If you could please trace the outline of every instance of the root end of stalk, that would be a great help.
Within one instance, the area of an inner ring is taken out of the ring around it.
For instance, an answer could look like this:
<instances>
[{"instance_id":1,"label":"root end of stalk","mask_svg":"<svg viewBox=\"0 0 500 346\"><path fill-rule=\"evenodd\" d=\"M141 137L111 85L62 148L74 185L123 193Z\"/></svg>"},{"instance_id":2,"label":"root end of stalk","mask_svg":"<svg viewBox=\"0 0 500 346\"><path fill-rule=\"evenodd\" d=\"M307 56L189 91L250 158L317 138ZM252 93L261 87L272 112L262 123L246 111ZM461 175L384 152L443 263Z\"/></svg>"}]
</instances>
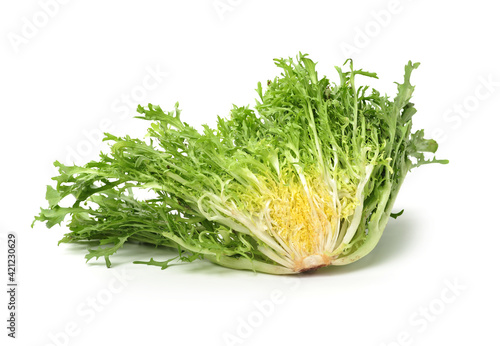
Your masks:
<instances>
[{"instance_id":1,"label":"root end of stalk","mask_svg":"<svg viewBox=\"0 0 500 346\"><path fill-rule=\"evenodd\" d=\"M298 261L295 266L294 270L301 273L304 272L313 271L319 268L330 265L331 261L330 257L324 254L313 254L315 255L310 255L303 258Z\"/></svg>"}]
</instances>

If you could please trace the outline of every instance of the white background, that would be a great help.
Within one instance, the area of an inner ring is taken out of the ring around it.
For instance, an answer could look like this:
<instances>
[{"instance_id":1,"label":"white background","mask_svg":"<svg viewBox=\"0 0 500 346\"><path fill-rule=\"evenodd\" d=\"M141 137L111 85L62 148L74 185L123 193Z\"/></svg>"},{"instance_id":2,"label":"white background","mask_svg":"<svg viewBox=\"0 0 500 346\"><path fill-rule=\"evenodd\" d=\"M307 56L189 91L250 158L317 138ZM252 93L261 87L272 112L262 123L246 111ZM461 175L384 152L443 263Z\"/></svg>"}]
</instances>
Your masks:
<instances>
[{"instance_id":1,"label":"white background","mask_svg":"<svg viewBox=\"0 0 500 346\"><path fill-rule=\"evenodd\" d=\"M18 233L18 339L6 338L7 294L0 295L0 337L2 345L187 345L230 345L223 339L234 335L236 345L483 345L498 344L499 279L498 270L498 165L500 62L498 9L492 1L301 1L151 1L3 1L0 8L1 35L0 93L1 107L1 240L0 282L6 286L6 232ZM162 271L158 268L131 264L131 260L170 257L172 252L130 244L111 259L115 266L107 270L102 261L84 262L85 247L56 244L66 231L64 227L29 226L44 201L45 187L55 173L52 161L85 163L106 146L96 141L103 130L142 137L146 124L133 118L136 105L151 102L169 110L180 100L184 120L198 127L203 123L214 124L217 115L226 116L233 103L239 105L253 104L257 82L273 78L278 72L272 58L294 56L301 50L318 63L319 72L337 81L334 67L352 55L356 67L379 73L380 80L372 82L381 91L395 96L395 81L402 81L404 65L410 60L422 62L411 78L416 87L413 101L418 109L414 124L441 143L437 156L451 160L449 166L428 165L411 172L401 191L394 211L406 210L399 220L391 220L379 245L368 257L346 267L333 267L286 281L281 277L230 270L203 262L179 265ZM270 312L265 317L255 305L265 305ZM270 308L269 299L280 297ZM249 320L255 327L243 327Z\"/></svg>"}]
</instances>

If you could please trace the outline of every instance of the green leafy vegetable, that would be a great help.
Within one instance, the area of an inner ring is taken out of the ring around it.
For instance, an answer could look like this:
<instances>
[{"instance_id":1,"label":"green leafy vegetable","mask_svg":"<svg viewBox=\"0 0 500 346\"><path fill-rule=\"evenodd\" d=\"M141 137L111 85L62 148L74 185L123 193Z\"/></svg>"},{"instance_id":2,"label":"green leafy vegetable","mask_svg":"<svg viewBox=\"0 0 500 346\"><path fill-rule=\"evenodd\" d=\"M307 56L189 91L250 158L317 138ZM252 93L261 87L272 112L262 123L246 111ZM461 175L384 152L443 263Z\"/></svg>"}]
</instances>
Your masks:
<instances>
[{"instance_id":1,"label":"green leafy vegetable","mask_svg":"<svg viewBox=\"0 0 500 346\"><path fill-rule=\"evenodd\" d=\"M425 158L424 153L437 151L437 142L425 138L422 129L411 134L412 118L416 111L410 100L415 87L410 84L410 75L419 64L410 62L406 65L403 84L397 83L398 95L392 100L367 86L355 87L356 76L377 78L376 74L354 69L351 59L346 73L337 67L340 80L338 86L324 77L319 79L313 61L301 53L296 59L276 59L275 63L283 72L265 87L258 83L258 99L254 110L247 107L233 107L230 119L218 118L216 130L205 125L202 134L181 120L178 105L167 114L159 106L138 107L139 118L152 122L145 140L106 134L105 140L111 142L110 154L101 153L99 162L92 161L82 167L64 165L56 161L60 175L54 178L58 186L47 188L48 209L42 209L36 220L46 221L48 228L61 223L69 213L69 232L60 242L95 244L86 256L87 260L104 257L109 267L109 258L129 240L178 249L180 261L206 259L226 267L278 274L298 273L329 265L342 265L356 261L370 252L378 242L390 216L397 217L403 213L391 214L394 201L408 171L423 164L448 161ZM161 262L152 259L144 264L168 267L173 259ZM141 190L150 191L147 197L139 198L137 194ZM75 202L65 207L60 204L71 197Z\"/></svg>"}]
</instances>

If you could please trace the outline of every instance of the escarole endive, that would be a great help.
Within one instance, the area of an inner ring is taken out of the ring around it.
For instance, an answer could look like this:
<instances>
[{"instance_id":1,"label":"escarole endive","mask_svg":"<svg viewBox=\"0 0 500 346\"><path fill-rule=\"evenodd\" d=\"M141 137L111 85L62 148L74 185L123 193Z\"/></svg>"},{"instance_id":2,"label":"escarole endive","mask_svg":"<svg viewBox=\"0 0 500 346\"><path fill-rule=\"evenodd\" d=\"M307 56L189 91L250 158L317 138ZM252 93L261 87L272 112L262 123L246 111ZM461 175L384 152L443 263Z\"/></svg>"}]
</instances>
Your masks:
<instances>
[{"instance_id":1,"label":"escarole endive","mask_svg":"<svg viewBox=\"0 0 500 346\"><path fill-rule=\"evenodd\" d=\"M101 153L99 161L92 161L83 166L69 166L56 162L60 175L54 178L57 187L47 187L48 208L42 210L36 220L47 222L48 228L60 223L70 214L67 225L70 231L60 242L90 244L87 259L104 257L109 267L109 257L128 241L177 248L179 256L162 261L135 262L168 267L172 260L191 261L203 258L226 267L278 274L299 273L324 266L349 264L368 254L378 242L387 223L398 192L408 171L423 164L447 161L424 158L424 152L436 152L437 142L423 138L423 131L411 132L412 118L416 111L410 100L414 89L409 77L419 63L406 64L403 83L397 84L397 95L393 100L366 86L356 87L357 77L377 78L376 74L354 69L351 59L347 61L349 69L345 72L338 68L339 84L332 83L325 77L319 79L313 61L302 53L295 59L276 59L275 63L282 71L279 76L269 81L265 89L258 83L256 109L234 106L228 119L219 118L215 130L207 126L200 132L181 120L178 105L169 113L156 106L138 107L139 117L152 123L144 140L107 134L105 140L111 143L109 154ZM138 190L149 190L147 197L138 197Z\"/></svg>"}]
</instances>

